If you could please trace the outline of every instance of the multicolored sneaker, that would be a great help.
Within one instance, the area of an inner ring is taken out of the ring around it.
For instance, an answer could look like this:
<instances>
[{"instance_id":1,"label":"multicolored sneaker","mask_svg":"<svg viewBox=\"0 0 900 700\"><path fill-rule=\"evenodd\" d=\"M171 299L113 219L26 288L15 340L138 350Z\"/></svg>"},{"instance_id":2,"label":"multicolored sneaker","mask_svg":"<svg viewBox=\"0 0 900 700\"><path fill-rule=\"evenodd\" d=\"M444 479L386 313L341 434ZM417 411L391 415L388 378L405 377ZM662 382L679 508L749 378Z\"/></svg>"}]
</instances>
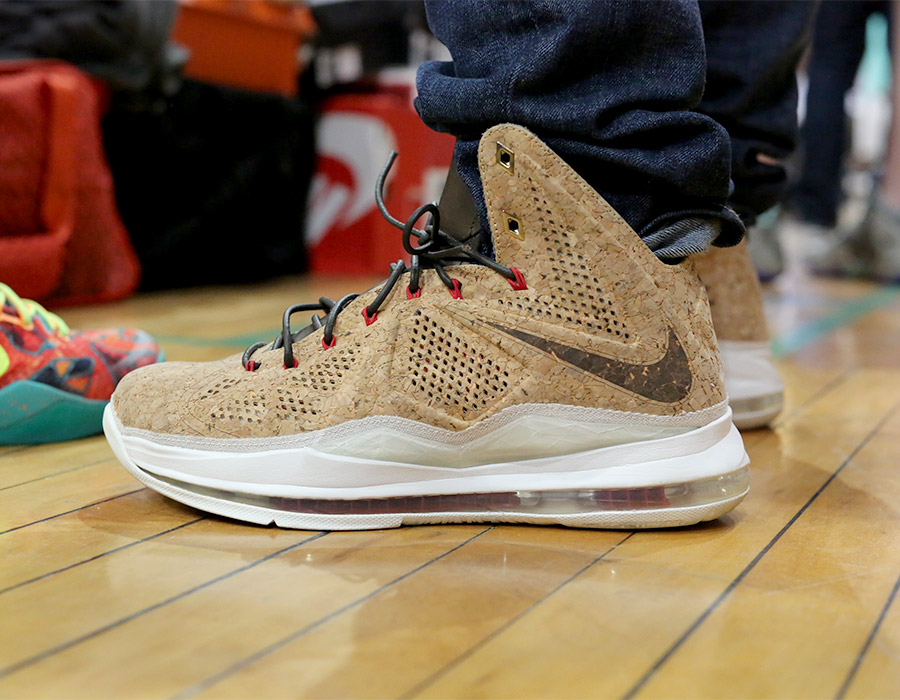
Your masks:
<instances>
[{"instance_id":1,"label":"multicolored sneaker","mask_svg":"<svg viewBox=\"0 0 900 700\"><path fill-rule=\"evenodd\" d=\"M706 287L724 368L725 384L736 427L743 429L765 427L781 412L784 402L784 386L772 356L761 288L745 240L740 245L730 248L713 248L708 252L695 258L696 269Z\"/></svg>"},{"instance_id":2,"label":"multicolored sneaker","mask_svg":"<svg viewBox=\"0 0 900 700\"><path fill-rule=\"evenodd\" d=\"M706 294L691 264L664 265L608 203L542 142L522 127L500 124L483 134L478 157L496 259L449 233L448 219L472 221L447 205L426 204L401 224L412 264L396 263L384 285L362 294L290 307L283 316L283 332L275 342L254 344L242 355L211 363L169 363L133 372L119 385L103 420L113 451L129 471L150 488L196 508L255 523L307 529L366 529L425 523L500 522L619 528L678 526L716 518L734 508L748 489L748 459L728 406ZM293 313L323 311L303 331L292 330ZM425 230L413 228L430 213Z\"/></svg>"},{"instance_id":3,"label":"multicolored sneaker","mask_svg":"<svg viewBox=\"0 0 900 700\"><path fill-rule=\"evenodd\" d=\"M103 411L117 383L131 370L162 360L162 352L153 339L143 331L121 330L71 331L62 319L33 301L21 299L7 285L0 283L0 445L45 443L79 438L100 432Z\"/></svg>"}]
</instances>

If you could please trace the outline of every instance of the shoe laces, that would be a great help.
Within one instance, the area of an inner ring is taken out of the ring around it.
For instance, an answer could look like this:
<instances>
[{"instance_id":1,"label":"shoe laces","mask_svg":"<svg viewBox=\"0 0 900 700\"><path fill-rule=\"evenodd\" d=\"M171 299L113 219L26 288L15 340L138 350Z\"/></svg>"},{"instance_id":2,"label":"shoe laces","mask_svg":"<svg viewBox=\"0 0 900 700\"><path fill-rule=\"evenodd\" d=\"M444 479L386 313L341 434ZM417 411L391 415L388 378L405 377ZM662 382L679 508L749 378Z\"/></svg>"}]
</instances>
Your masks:
<instances>
[{"instance_id":1,"label":"shoe laces","mask_svg":"<svg viewBox=\"0 0 900 700\"><path fill-rule=\"evenodd\" d=\"M26 330L32 331L35 317L39 318L48 329L65 338L69 336L70 330L66 323L58 316L48 311L35 301L21 298L6 284L0 283L0 312L7 305L12 307L23 324Z\"/></svg>"},{"instance_id":2,"label":"shoe laces","mask_svg":"<svg viewBox=\"0 0 900 700\"><path fill-rule=\"evenodd\" d=\"M433 202L422 205L404 223L393 217L388 211L384 201L383 190L386 179L397 156L394 151L390 156L377 181L375 195L377 205L383 217L392 225L402 231L403 247L410 256L409 266L402 259L390 264L390 273L373 301L363 309L363 316L368 326L377 320L378 311L402 277L409 275L406 292L409 299L418 298L421 293L420 279L422 269L433 269L454 299L462 299L462 286L459 280L450 276L445 268L451 264L473 264L485 266L503 276L515 290L528 289L523 276L518 269L504 266L467 243L459 241L440 229L440 211L437 203ZM256 371L261 364L251 358L254 352L268 345L269 350L283 348L285 369L297 367L298 363L293 354L293 343L323 328L322 347L328 350L336 344L334 329L339 314L360 294L350 293L335 301L327 297L321 297L318 302L293 305L284 310L281 334L270 344L264 342L254 343L245 350L241 360L242 366L248 371ZM309 325L296 333L291 331L291 318L293 314L305 311L320 311L325 313L324 318L314 313ZM427 214L429 219L423 229L416 228L415 224Z\"/></svg>"}]
</instances>

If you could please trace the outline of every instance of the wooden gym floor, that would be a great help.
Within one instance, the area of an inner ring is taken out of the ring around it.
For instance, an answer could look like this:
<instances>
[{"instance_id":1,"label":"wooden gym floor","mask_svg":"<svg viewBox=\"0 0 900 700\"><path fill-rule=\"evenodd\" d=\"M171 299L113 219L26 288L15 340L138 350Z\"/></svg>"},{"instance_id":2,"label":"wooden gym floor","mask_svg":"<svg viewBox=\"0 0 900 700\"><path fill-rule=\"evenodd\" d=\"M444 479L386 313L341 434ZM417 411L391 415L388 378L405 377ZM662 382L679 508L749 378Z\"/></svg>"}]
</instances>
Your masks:
<instances>
[{"instance_id":1,"label":"wooden gym floor","mask_svg":"<svg viewBox=\"0 0 900 700\"><path fill-rule=\"evenodd\" d=\"M611 532L532 527L441 526L354 533L278 531L205 516L140 487L117 463L102 437L56 445L0 448L0 698L377 697L900 698L900 332L900 289L793 276L767 291L776 349L787 384L787 406L775 429L744 434L753 465L752 493L734 513L712 524L673 531ZM376 280L285 280L263 286L146 295L124 303L64 313L71 325L133 324L159 336L171 359L212 360L274 335L287 304L366 287Z\"/></svg>"}]
</instances>

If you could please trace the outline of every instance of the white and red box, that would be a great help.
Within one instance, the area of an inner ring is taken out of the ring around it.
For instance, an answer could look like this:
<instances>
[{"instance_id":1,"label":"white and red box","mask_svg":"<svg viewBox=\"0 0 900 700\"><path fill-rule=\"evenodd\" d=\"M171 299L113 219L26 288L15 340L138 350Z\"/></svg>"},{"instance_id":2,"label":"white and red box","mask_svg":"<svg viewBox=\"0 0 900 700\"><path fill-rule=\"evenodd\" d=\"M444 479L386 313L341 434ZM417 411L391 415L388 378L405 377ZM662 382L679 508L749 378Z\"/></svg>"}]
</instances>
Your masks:
<instances>
[{"instance_id":1,"label":"white and red box","mask_svg":"<svg viewBox=\"0 0 900 700\"><path fill-rule=\"evenodd\" d=\"M373 92L341 95L330 98L325 103L317 129L317 165L309 200L306 237L312 272L358 275L386 272L388 264L401 258L408 260L401 241L401 232L384 220L376 205L375 190L377 180L392 150L399 153L385 188L385 199L389 212L402 222L421 205L439 198L451 161L455 139L451 136L434 132L422 123L412 105L410 86L381 87Z\"/></svg>"}]
</instances>

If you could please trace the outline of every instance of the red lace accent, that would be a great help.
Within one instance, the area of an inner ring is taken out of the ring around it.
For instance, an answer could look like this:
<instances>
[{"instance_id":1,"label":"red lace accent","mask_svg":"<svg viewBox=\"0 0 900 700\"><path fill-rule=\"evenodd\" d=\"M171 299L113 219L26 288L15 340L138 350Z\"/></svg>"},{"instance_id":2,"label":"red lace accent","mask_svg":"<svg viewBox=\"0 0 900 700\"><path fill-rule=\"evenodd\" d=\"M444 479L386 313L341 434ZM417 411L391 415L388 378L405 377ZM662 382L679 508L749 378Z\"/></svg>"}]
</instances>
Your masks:
<instances>
[{"instance_id":1,"label":"red lace accent","mask_svg":"<svg viewBox=\"0 0 900 700\"><path fill-rule=\"evenodd\" d=\"M510 268L513 273L515 277L514 279L506 279L514 290L523 290L527 289L527 285L525 281L524 277L520 271L515 267Z\"/></svg>"}]
</instances>

